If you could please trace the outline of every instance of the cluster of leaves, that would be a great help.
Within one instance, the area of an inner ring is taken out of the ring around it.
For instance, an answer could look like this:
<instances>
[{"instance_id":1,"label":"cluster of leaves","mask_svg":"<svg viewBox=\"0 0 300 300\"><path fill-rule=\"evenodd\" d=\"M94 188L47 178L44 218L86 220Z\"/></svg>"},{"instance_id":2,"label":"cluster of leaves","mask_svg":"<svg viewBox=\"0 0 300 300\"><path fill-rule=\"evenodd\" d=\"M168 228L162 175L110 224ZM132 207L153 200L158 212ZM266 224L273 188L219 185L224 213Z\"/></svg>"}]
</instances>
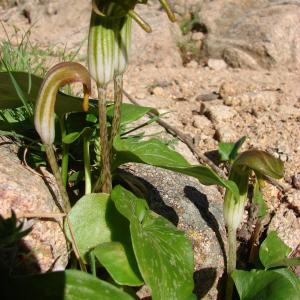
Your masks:
<instances>
[{"instance_id":1,"label":"cluster of leaves","mask_svg":"<svg viewBox=\"0 0 300 300\"><path fill-rule=\"evenodd\" d=\"M288 257L292 250L279 238L276 232L270 232L267 237L261 245L259 252L259 261L258 268L247 271L237 270L232 273L232 277L234 281L241 300L255 299L276 300L280 300L289 299L294 300L299 299L300 291L300 279L287 267L300 265L300 258L294 258Z\"/></svg>"}]
</instances>

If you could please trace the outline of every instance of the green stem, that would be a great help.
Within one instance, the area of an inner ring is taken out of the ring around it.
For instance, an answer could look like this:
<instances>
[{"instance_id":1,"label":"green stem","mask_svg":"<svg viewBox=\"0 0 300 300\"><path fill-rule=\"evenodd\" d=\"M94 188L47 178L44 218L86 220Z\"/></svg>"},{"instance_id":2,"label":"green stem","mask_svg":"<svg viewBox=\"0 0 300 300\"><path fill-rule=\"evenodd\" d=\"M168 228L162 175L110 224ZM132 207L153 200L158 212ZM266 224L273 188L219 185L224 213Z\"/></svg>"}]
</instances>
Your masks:
<instances>
[{"instance_id":1,"label":"green stem","mask_svg":"<svg viewBox=\"0 0 300 300\"><path fill-rule=\"evenodd\" d=\"M257 260L259 252L259 238L262 227L263 227L262 222L262 218L258 218L258 219L256 222L254 230L250 239L250 246L251 248L248 262L254 265Z\"/></svg>"},{"instance_id":2,"label":"green stem","mask_svg":"<svg viewBox=\"0 0 300 300\"><path fill-rule=\"evenodd\" d=\"M227 229L228 239L228 248L227 269L227 275L226 296L225 300L231 300L232 298L234 283L231 277L231 273L236 269L236 253L237 249L236 238L236 229L230 226L229 225Z\"/></svg>"},{"instance_id":3,"label":"green stem","mask_svg":"<svg viewBox=\"0 0 300 300\"><path fill-rule=\"evenodd\" d=\"M66 187L67 186L68 176L69 155L69 145L62 142L62 160L61 169L62 179L64 187ZM63 118L59 118L60 122L61 132L62 140L66 134L65 121L64 116Z\"/></svg>"},{"instance_id":4,"label":"green stem","mask_svg":"<svg viewBox=\"0 0 300 300\"><path fill-rule=\"evenodd\" d=\"M121 111L123 96L122 90L123 88L123 75L117 75L115 76L114 77L114 114L112 124L111 137L110 135L109 147L110 155L112 155L112 150L114 138L118 135L120 129L121 117Z\"/></svg>"},{"instance_id":5,"label":"green stem","mask_svg":"<svg viewBox=\"0 0 300 300\"><path fill-rule=\"evenodd\" d=\"M59 203L59 209L63 212L67 213L69 212L71 208L70 201L68 195L64 186L63 180L58 166L53 148L53 145L45 144L45 149L48 160L54 176L56 180L57 185L62 199L62 203Z\"/></svg>"},{"instance_id":6,"label":"green stem","mask_svg":"<svg viewBox=\"0 0 300 300\"><path fill-rule=\"evenodd\" d=\"M99 124L100 134L101 156L102 170L99 178L94 189L96 193L97 192L101 191L104 193L110 193L112 188L112 183L110 167L110 160L107 129L106 114L106 86L105 88L98 86L98 90L99 106L98 104L99 112Z\"/></svg>"},{"instance_id":7,"label":"green stem","mask_svg":"<svg viewBox=\"0 0 300 300\"><path fill-rule=\"evenodd\" d=\"M55 155L53 148L53 145L45 144L45 149L49 163L56 181L60 194L62 198L62 203L59 203L59 209L66 214L71 210L71 207L68 195L64 186L63 183L62 177L56 160ZM70 231L72 243L72 246L75 254L79 262L81 270L86 271L86 268L80 256L79 250L76 242L73 230L72 225L68 216L67 214L66 218L66 221Z\"/></svg>"},{"instance_id":8,"label":"green stem","mask_svg":"<svg viewBox=\"0 0 300 300\"><path fill-rule=\"evenodd\" d=\"M83 138L83 145L84 159L84 163L85 181L85 193L86 195L91 193L91 182L90 163L90 153L89 148L90 144L89 140L85 135Z\"/></svg>"},{"instance_id":9,"label":"green stem","mask_svg":"<svg viewBox=\"0 0 300 300\"><path fill-rule=\"evenodd\" d=\"M96 270L96 264L95 255L93 251L91 251L90 254L90 259L91 271L93 276L97 277Z\"/></svg>"}]
</instances>

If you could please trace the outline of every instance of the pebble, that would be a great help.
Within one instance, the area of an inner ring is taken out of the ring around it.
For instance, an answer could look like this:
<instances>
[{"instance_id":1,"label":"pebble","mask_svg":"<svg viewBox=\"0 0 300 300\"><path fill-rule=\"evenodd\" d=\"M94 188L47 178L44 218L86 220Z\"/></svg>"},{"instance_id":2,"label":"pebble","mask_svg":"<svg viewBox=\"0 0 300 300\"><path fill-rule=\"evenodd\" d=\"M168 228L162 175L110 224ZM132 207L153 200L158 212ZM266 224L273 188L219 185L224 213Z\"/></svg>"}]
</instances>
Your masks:
<instances>
[{"instance_id":1,"label":"pebble","mask_svg":"<svg viewBox=\"0 0 300 300\"><path fill-rule=\"evenodd\" d=\"M197 115L193 116L193 125L195 128L199 128L199 129L207 127L211 127L212 125L211 121L206 117L202 115Z\"/></svg>"},{"instance_id":2,"label":"pebble","mask_svg":"<svg viewBox=\"0 0 300 300\"><path fill-rule=\"evenodd\" d=\"M210 58L210 60L209 58L207 64L210 69L218 71L223 70L227 68L227 65L225 61L220 59L214 59Z\"/></svg>"},{"instance_id":3,"label":"pebble","mask_svg":"<svg viewBox=\"0 0 300 300\"><path fill-rule=\"evenodd\" d=\"M232 108L222 104L220 105L209 105L207 106L207 110L205 113L210 120L214 123L218 123L220 122L229 120L235 116L236 116L237 112L237 111Z\"/></svg>"},{"instance_id":4,"label":"pebble","mask_svg":"<svg viewBox=\"0 0 300 300\"><path fill-rule=\"evenodd\" d=\"M48 3L47 8L47 10L46 11L49 16L54 15L56 15L58 12L57 4L55 3Z\"/></svg>"},{"instance_id":5,"label":"pebble","mask_svg":"<svg viewBox=\"0 0 300 300\"><path fill-rule=\"evenodd\" d=\"M186 67L189 68L193 68L194 69L199 67L199 65L195 60L191 60L190 62L186 64Z\"/></svg>"},{"instance_id":6,"label":"pebble","mask_svg":"<svg viewBox=\"0 0 300 300\"><path fill-rule=\"evenodd\" d=\"M222 123L221 123L217 125L215 135L214 137L217 141L222 142L234 142L238 139L237 132L230 124Z\"/></svg>"},{"instance_id":7,"label":"pebble","mask_svg":"<svg viewBox=\"0 0 300 300\"><path fill-rule=\"evenodd\" d=\"M192 40L197 41L199 41L203 40L205 36L203 32L196 32L192 33Z\"/></svg>"},{"instance_id":8,"label":"pebble","mask_svg":"<svg viewBox=\"0 0 300 300\"><path fill-rule=\"evenodd\" d=\"M152 93L156 96L164 96L164 89L162 87L158 86L158 87L153 88Z\"/></svg>"},{"instance_id":9,"label":"pebble","mask_svg":"<svg viewBox=\"0 0 300 300\"><path fill-rule=\"evenodd\" d=\"M223 98L230 96L234 96L242 92L238 84L231 82L223 82L220 87L219 90L219 95Z\"/></svg>"},{"instance_id":10,"label":"pebble","mask_svg":"<svg viewBox=\"0 0 300 300\"><path fill-rule=\"evenodd\" d=\"M300 190L300 171L298 174L297 172L294 176L293 174L292 181L292 183L294 187L295 188L299 190ZM300 201L300 196L299 198L299 203Z\"/></svg>"}]
</instances>

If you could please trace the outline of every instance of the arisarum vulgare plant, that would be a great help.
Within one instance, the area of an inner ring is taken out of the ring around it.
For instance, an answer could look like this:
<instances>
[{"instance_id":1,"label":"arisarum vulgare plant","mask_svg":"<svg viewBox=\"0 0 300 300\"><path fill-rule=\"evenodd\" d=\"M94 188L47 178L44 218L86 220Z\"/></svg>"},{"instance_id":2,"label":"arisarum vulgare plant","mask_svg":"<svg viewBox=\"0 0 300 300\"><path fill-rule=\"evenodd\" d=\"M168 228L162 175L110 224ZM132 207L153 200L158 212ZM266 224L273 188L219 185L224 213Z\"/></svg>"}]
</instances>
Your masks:
<instances>
[{"instance_id":1,"label":"arisarum vulgare plant","mask_svg":"<svg viewBox=\"0 0 300 300\"><path fill-rule=\"evenodd\" d=\"M84 95L83 100L83 110L87 112L88 108L89 95L91 94L91 82L89 74L86 68L79 64L74 62L65 62L56 65L48 72L41 86L37 101L36 102L34 120L35 127L44 144L47 156L53 172L57 180L58 185L63 201L61 208L64 212L68 212L71 207L61 176L55 157L53 149L53 145L55 137L55 104L57 95L60 88L67 84L78 82L82 82Z\"/></svg>"},{"instance_id":2,"label":"arisarum vulgare plant","mask_svg":"<svg viewBox=\"0 0 300 300\"><path fill-rule=\"evenodd\" d=\"M89 74L86 68L79 64L74 62L65 62L56 65L47 73L40 89L35 108L34 121L35 127L43 142L48 160L59 189L60 195L63 201L58 205L62 212L67 213L70 211L71 207L70 201L57 163L53 146L55 135L55 108L56 98L60 88L67 84L78 82L83 83L83 92L84 94L82 106L84 111L88 110L89 95L91 94L91 82ZM72 226L67 215L66 219L71 235L71 239L74 251L78 259L82 269L85 270L85 266L82 263L76 241L73 235Z\"/></svg>"},{"instance_id":3,"label":"arisarum vulgare plant","mask_svg":"<svg viewBox=\"0 0 300 300\"><path fill-rule=\"evenodd\" d=\"M233 283L230 275L236 268L236 253L237 249L236 244L236 232L241 223L243 218L245 205L247 200L249 178L253 171L260 180L265 176L277 179L283 178L283 163L278 159L277 159L270 154L266 152L253 149L254 150L249 150L242 153L234 160L230 170L229 180L235 182L239 189L239 197L237 198L233 195L231 191L227 189L224 200L224 208L223 210L225 223L227 228L228 242L228 246L227 269L228 279L226 295L227 300L232 299Z\"/></svg>"}]
</instances>

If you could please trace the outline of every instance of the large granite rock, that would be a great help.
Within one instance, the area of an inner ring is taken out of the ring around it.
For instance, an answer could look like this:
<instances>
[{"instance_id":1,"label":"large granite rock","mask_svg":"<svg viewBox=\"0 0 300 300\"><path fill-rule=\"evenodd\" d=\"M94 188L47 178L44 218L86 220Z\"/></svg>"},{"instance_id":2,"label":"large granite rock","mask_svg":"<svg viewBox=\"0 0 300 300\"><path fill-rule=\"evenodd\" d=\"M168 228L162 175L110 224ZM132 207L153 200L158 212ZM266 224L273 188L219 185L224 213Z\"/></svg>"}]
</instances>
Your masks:
<instances>
[{"instance_id":1,"label":"large granite rock","mask_svg":"<svg viewBox=\"0 0 300 300\"><path fill-rule=\"evenodd\" d=\"M53 197L57 192L51 182L51 174L47 173L47 177L42 178L28 169L22 164L12 146L0 137L0 218L6 219L11 216L11 209L17 214L30 213L40 214L47 213L58 213L59 211L54 202ZM32 226L32 231L18 243L18 254L10 256L10 266L14 274L23 274L44 272L55 269L64 269L68 261L68 252L66 240L62 228L62 220L46 219L34 219L29 221Z\"/></svg>"},{"instance_id":2,"label":"large granite rock","mask_svg":"<svg viewBox=\"0 0 300 300\"><path fill-rule=\"evenodd\" d=\"M204 23L207 28L208 32L204 47L207 56L211 57L222 58L232 67L243 67L255 69L281 66L293 68L300 68L300 1L259 0L232 0L230 1L218 0L216 1L210 1L204 4L199 14L200 21Z\"/></svg>"},{"instance_id":3,"label":"large granite rock","mask_svg":"<svg viewBox=\"0 0 300 300\"><path fill-rule=\"evenodd\" d=\"M127 164L124 170L139 178L140 180L147 189L145 195L151 208L159 214L167 218L185 232L193 244L195 261L195 291L200 299L207 299L216 300L222 293L220 282L224 271L224 263L226 259L224 241L226 241L222 210L223 204L222 196L215 186L206 187L200 184L196 179L169 171L162 169L140 164Z\"/></svg>"}]
</instances>

